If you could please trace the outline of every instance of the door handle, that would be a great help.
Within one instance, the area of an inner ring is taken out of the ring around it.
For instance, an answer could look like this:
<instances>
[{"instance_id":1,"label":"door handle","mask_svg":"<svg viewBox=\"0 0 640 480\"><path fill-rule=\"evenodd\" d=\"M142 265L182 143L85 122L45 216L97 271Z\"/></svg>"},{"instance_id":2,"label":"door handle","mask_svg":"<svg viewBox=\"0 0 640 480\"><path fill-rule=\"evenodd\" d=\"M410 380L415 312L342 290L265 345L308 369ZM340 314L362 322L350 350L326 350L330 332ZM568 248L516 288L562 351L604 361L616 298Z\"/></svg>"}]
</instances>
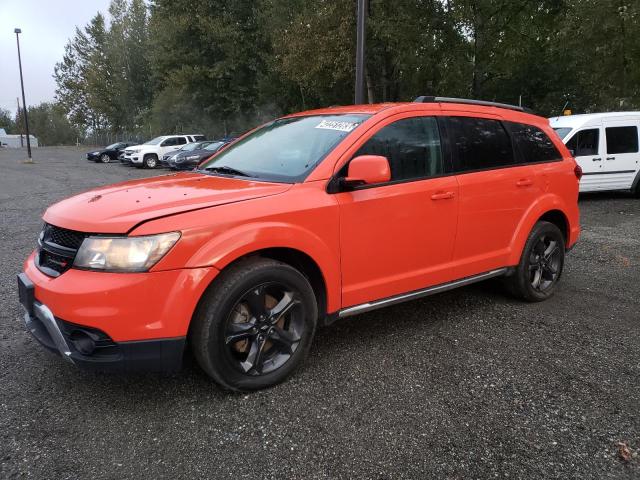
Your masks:
<instances>
[{"instance_id":1,"label":"door handle","mask_svg":"<svg viewBox=\"0 0 640 480\"><path fill-rule=\"evenodd\" d=\"M519 187L523 187L530 186L534 183L533 182L531 179L525 178L526 179L522 179L517 182L516 181L516 185Z\"/></svg>"},{"instance_id":2,"label":"door handle","mask_svg":"<svg viewBox=\"0 0 640 480\"><path fill-rule=\"evenodd\" d=\"M602 158L593 158L593 160L591 161L596 162L601 162L602 160Z\"/></svg>"},{"instance_id":3,"label":"door handle","mask_svg":"<svg viewBox=\"0 0 640 480\"><path fill-rule=\"evenodd\" d=\"M615 155L614 157L607 157L606 159L607 161L611 161L616 159Z\"/></svg>"},{"instance_id":4,"label":"door handle","mask_svg":"<svg viewBox=\"0 0 640 480\"><path fill-rule=\"evenodd\" d=\"M455 193L453 192L438 192L432 195L431 194L431 199L434 200L440 200L451 199L455 197Z\"/></svg>"}]
</instances>

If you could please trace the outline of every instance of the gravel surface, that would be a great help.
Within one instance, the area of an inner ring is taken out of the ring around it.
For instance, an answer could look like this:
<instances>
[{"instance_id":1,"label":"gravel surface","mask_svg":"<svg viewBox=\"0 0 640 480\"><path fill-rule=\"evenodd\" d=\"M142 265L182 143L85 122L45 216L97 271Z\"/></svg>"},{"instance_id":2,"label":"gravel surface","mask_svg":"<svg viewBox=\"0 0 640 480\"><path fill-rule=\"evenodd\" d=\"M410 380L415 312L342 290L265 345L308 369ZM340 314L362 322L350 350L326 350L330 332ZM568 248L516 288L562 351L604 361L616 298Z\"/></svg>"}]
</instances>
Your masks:
<instances>
[{"instance_id":1,"label":"gravel surface","mask_svg":"<svg viewBox=\"0 0 640 480\"><path fill-rule=\"evenodd\" d=\"M0 150L0 403L0 478L72 479L101 478L541 478L640 478L640 201L622 193L590 195L581 198L583 239L569 255L559 293L544 304L524 304L504 296L496 281L485 283L345 320L318 332L307 366L288 382L266 391L248 395L223 393L193 364L175 376L124 376L84 373L43 350L24 329L14 278L34 244L46 205L88 188L126 179L163 173L86 162L80 149L35 149L36 165L23 165L24 151Z\"/></svg>"}]
</instances>

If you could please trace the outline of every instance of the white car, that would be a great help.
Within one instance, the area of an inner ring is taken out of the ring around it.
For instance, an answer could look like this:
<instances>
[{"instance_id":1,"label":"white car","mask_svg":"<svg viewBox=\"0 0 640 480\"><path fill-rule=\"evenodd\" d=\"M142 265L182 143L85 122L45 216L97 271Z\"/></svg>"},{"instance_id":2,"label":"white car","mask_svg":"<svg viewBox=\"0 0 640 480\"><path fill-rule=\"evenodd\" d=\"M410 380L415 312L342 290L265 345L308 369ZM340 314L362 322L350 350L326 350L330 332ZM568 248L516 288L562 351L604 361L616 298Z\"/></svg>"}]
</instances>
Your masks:
<instances>
[{"instance_id":1,"label":"white car","mask_svg":"<svg viewBox=\"0 0 640 480\"><path fill-rule=\"evenodd\" d=\"M639 146L640 112L614 112L608 113L563 116L551 118L550 123L576 159L584 172L580 184L580 192L615 190L629 190L640 197L640 151Z\"/></svg>"},{"instance_id":2,"label":"white car","mask_svg":"<svg viewBox=\"0 0 640 480\"><path fill-rule=\"evenodd\" d=\"M190 135L169 135L157 137L143 144L126 148L124 154L124 161L130 163L139 168L154 168L159 164L159 160L165 155L173 151L180 149L183 145L199 141L205 140L205 136L201 134L194 134Z\"/></svg>"}]
</instances>

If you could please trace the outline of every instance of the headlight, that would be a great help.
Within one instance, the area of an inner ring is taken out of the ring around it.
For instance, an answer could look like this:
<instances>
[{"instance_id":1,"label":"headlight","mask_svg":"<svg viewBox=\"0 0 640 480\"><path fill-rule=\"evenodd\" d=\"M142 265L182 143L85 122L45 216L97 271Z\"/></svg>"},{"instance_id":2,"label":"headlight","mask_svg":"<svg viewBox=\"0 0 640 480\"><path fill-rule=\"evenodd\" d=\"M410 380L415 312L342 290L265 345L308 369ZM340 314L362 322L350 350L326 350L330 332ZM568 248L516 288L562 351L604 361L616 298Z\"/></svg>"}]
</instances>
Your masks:
<instances>
[{"instance_id":1,"label":"headlight","mask_svg":"<svg viewBox=\"0 0 640 480\"><path fill-rule=\"evenodd\" d=\"M84 240L76 255L74 262L74 267L97 270L125 272L140 272L149 270L155 264L167 253L180 237L179 231L156 235L133 237L89 237Z\"/></svg>"}]
</instances>

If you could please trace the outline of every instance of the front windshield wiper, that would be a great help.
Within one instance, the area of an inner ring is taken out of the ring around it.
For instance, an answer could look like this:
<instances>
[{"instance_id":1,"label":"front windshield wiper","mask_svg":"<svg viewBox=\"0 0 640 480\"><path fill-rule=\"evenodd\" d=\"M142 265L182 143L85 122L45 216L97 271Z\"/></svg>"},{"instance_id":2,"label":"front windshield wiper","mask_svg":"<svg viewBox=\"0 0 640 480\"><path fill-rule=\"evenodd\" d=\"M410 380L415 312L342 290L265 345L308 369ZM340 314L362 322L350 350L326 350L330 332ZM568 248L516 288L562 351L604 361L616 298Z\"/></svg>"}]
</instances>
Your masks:
<instances>
[{"instance_id":1,"label":"front windshield wiper","mask_svg":"<svg viewBox=\"0 0 640 480\"><path fill-rule=\"evenodd\" d=\"M209 172L225 174L232 175L249 177L252 176L247 173L228 166L221 166L217 167L208 167L200 170L205 171L209 171Z\"/></svg>"}]
</instances>

